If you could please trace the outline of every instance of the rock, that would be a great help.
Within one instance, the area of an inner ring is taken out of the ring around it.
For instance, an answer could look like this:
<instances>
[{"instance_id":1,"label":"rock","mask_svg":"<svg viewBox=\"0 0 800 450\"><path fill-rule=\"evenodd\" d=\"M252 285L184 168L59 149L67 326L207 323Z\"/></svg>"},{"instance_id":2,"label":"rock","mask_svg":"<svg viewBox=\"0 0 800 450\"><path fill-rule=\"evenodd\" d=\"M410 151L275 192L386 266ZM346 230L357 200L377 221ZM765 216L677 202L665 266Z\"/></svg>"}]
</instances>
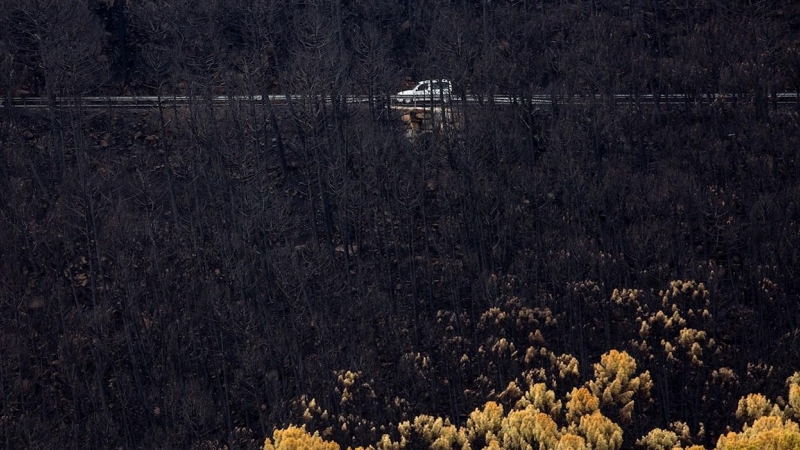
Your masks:
<instances>
[{"instance_id":1,"label":"rock","mask_svg":"<svg viewBox=\"0 0 800 450\"><path fill-rule=\"evenodd\" d=\"M25 130L23 133L23 137L26 139L31 139L34 137L33 133L29 130Z\"/></svg>"},{"instance_id":2,"label":"rock","mask_svg":"<svg viewBox=\"0 0 800 450\"><path fill-rule=\"evenodd\" d=\"M427 190L432 191L436 191L438 188L438 183L436 179L430 179L428 180L427 180L425 185Z\"/></svg>"},{"instance_id":3,"label":"rock","mask_svg":"<svg viewBox=\"0 0 800 450\"><path fill-rule=\"evenodd\" d=\"M347 252L349 256L355 256L355 255L358 251L358 246L354 244L352 244L347 246ZM344 254L345 250L345 245L341 244L343 245L339 245L335 248L335 252L338 254Z\"/></svg>"}]
</instances>

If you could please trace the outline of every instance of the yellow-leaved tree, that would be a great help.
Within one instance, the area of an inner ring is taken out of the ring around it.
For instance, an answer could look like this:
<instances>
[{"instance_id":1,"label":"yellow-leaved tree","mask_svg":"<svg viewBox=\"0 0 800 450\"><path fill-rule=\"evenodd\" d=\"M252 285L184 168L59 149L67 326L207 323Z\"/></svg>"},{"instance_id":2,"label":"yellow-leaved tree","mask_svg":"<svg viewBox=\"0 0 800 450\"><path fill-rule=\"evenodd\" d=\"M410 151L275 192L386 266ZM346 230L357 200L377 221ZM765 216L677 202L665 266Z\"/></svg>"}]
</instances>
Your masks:
<instances>
[{"instance_id":1,"label":"yellow-leaved tree","mask_svg":"<svg viewBox=\"0 0 800 450\"><path fill-rule=\"evenodd\" d=\"M637 373L637 361L625 351L610 350L594 366L594 379L574 387L560 400L554 390L556 383L575 379L570 376L541 374L544 368L532 368L523 378L511 381L503 392L489 394L494 398L471 412L462 426L452 423L449 418L422 414L397 424L376 424L356 414L338 415L342 433L337 441L346 438L358 428L347 424L356 421L370 427L372 433L382 433L367 449L378 450L428 449L441 450L503 449L508 450L619 450L623 445L623 428L619 425L631 423L635 397L649 403L653 383L648 372ZM716 450L762 449L781 450L800 449L800 371L787 379L788 399L771 400L756 392L740 399L735 416L742 424L741 432L729 432L718 438ZM703 423L695 436L685 422L677 421L670 424L668 430L652 429L634 443L649 450L702 450L702 446L692 444L705 438ZM324 439L318 432L310 433L304 427L292 426L275 431L264 443L264 450L341 449L338 443ZM352 394L358 388L366 391L366 398L376 398L369 383L356 383L361 372L338 372L341 397L340 408L347 408L359 397ZM536 353L557 373L571 374L577 371L577 360L570 355L557 356L541 347ZM674 337L675 348L684 348L691 356L697 343L706 340L703 332L683 326ZM313 400L307 401L304 396L300 403L304 410L303 420L314 429L332 417ZM676 313L668 320L663 313L654 315L653 324L665 318L665 329L684 319ZM693 297L704 298L685 284L673 284L673 293L691 292ZM710 372L712 377L730 379L725 367ZM372 440L369 433L360 433L362 442ZM333 435L329 426L322 432L325 437ZM396 429L397 441L388 433ZM533 341L539 340L533 332Z\"/></svg>"},{"instance_id":2,"label":"yellow-leaved tree","mask_svg":"<svg viewBox=\"0 0 800 450\"><path fill-rule=\"evenodd\" d=\"M800 449L800 430L796 422L777 416L762 416L751 425L745 425L740 433L731 432L719 437L716 449L721 450L743 450L758 449L781 450L795 450Z\"/></svg>"},{"instance_id":3,"label":"yellow-leaved tree","mask_svg":"<svg viewBox=\"0 0 800 450\"><path fill-rule=\"evenodd\" d=\"M601 356L601 362L594 365L595 380L589 382L588 386L592 393L600 399L603 405L619 407L619 416L622 421L628 422L632 421L632 414L634 406L634 397L638 395L642 398L649 398L650 393L653 383L648 371L637 375L636 371L637 365L635 359L625 352L620 352L615 349Z\"/></svg>"},{"instance_id":4,"label":"yellow-leaved tree","mask_svg":"<svg viewBox=\"0 0 800 450\"><path fill-rule=\"evenodd\" d=\"M740 433L730 432L721 436L717 443L717 450L723 450L768 449L773 450L795 450L800 449L800 426L792 419L797 418L798 406L800 406L800 371L787 379L787 383L789 390L789 401L782 411L778 405L774 405L761 394L751 394L741 399L736 414L737 418L744 421L743 429Z\"/></svg>"},{"instance_id":5,"label":"yellow-leaved tree","mask_svg":"<svg viewBox=\"0 0 800 450\"><path fill-rule=\"evenodd\" d=\"M334 442L326 441L321 438L318 433L311 434L307 432L304 426L302 427L289 426L287 429L278 429L274 431L272 439L267 438L264 445L264 450L304 450L308 449L321 450L340 450L339 445Z\"/></svg>"}]
</instances>

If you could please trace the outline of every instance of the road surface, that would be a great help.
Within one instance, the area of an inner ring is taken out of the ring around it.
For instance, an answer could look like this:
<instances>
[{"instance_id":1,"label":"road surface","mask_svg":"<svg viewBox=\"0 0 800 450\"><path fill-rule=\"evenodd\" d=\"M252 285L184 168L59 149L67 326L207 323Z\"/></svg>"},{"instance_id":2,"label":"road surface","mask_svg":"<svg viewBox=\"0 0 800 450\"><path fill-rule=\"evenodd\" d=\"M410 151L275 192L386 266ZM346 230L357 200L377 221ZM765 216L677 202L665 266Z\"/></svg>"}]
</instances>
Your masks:
<instances>
[{"instance_id":1,"label":"road surface","mask_svg":"<svg viewBox=\"0 0 800 450\"><path fill-rule=\"evenodd\" d=\"M155 107L160 103L166 106L208 102L204 97L174 96L92 96L79 98L82 108L140 108ZM716 101L731 102L751 102L753 97L734 94L689 95L685 94L666 94L659 97L659 105L680 105L699 102L708 103ZM545 105L573 103L580 104L588 102L591 97L575 95L570 99L564 96L553 96L549 94L535 94L528 99L532 104ZM484 96L468 95L466 99L467 103L505 105L522 102L520 97L505 95ZM47 97L18 97L11 100L11 107L29 109L48 108ZM209 99L215 104L226 104L231 101L242 102L262 102L262 95L245 96L239 95L218 95ZM800 104L800 92L780 92L772 95L766 100L783 104ZM619 103L654 103L654 96L650 94L635 96L631 94L616 94L613 99ZM309 97L301 95L269 95L269 99L273 104L282 105L290 101L299 102ZM75 106L78 101L78 97L62 97L56 99L56 106ZM370 97L361 95L348 95L344 97L348 103L369 103ZM429 104L431 102L403 103L399 102L397 96L391 95L392 103L400 105ZM386 97L373 97L373 102L382 103ZM608 99L604 96L596 95L595 100L602 102ZM460 99L454 95L451 100L455 103L460 103ZM0 107L7 107L4 102ZM330 97L325 98L330 102Z\"/></svg>"}]
</instances>

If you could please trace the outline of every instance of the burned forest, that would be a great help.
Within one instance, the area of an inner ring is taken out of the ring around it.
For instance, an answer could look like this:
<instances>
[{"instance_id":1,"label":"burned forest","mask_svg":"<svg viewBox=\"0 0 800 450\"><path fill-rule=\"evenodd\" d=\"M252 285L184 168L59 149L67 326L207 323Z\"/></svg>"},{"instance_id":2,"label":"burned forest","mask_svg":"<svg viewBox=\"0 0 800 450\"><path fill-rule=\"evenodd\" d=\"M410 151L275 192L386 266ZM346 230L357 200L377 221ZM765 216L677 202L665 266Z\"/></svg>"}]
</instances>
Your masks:
<instances>
[{"instance_id":1,"label":"burned forest","mask_svg":"<svg viewBox=\"0 0 800 450\"><path fill-rule=\"evenodd\" d=\"M322 449L800 449L800 3L787 0L306 0L0 0L0 448ZM406 103L399 96L428 79L448 89L447 95Z\"/></svg>"}]
</instances>

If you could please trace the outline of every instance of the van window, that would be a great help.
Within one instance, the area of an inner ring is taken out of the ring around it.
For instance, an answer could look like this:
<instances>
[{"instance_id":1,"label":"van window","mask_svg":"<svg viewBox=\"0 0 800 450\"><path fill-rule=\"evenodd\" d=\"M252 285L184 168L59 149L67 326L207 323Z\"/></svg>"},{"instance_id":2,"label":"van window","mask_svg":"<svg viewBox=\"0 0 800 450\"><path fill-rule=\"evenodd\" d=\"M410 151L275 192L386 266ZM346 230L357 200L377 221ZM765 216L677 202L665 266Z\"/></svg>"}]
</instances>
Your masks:
<instances>
[{"instance_id":1,"label":"van window","mask_svg":"<svg viewBox=\"0 0 800 450\"><path fill-rule=\"evenodd\" d=\"M422 84L416 89L419 91L427 90L428 89L428 85L426 84Z\"/></svg>"}]
</instances>

